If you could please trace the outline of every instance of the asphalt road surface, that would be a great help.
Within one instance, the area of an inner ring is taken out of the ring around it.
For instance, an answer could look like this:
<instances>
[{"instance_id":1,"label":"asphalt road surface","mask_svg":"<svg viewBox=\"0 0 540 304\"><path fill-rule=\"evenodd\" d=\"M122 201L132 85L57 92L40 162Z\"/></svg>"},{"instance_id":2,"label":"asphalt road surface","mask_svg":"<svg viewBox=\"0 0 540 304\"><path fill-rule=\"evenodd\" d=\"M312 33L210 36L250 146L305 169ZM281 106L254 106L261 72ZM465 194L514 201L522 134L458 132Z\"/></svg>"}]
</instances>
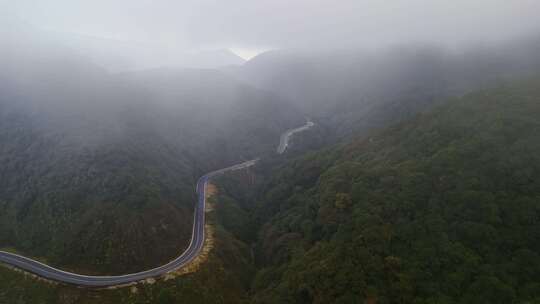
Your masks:
<instances>
[{"instance_id":1,"label":"asphalt road surface","mask_svg":"<svg viewBox=\"0 0 540 304\"><path fill-rule=\"evenodd\" d=\"M303 131L307 130L315 125L311 120L307 119L307 120L306 124L300 127L288 130L281 135L279 145L277 149L277 154L281 154L285 152L289 145L290 139L295 133L303 132Z\"/></svg>"}]
</instances>

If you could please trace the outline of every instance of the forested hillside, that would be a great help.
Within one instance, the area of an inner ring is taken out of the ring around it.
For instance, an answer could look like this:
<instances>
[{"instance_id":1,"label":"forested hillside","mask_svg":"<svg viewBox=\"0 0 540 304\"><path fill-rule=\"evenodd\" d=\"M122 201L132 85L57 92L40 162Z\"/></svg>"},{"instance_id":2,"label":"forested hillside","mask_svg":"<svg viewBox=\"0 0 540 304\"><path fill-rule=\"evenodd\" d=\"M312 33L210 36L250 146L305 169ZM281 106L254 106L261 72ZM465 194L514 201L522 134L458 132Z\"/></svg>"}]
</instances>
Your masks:
<instances>
[{"instance_id":1,"label":"forested hillside","mask_svg":"<svg viewBox=\"0 0 540 304\"><path fill-rule=\"evenodd\" d=\"M229 73L253 85L270 90L283 97L289 99L305 113L333 132L334 136L328 139L365 135L375 128L387 127L398 121L409 119L417 113L437 104L446 98L458 96L482 88L489 88L508 81L536 74L540 67L540 37L534 36L508 42L463 48L458 51L436 46L424 45L400 46L370 50L347 49L323 50L281 50L264 53L247 62L244 66L228 69Z\"/></svg>"},{"instance_id":2,"label":"forested hillside","mask_svg":"<svg viewBox=\"0 0 540 304\"><path fill-rule=\"evenodd\" d=\"M253 284L254 301L258 303L535 303L540 301L540 123L540 80L513 85L503 85L495 89L480 91L450 100L441 107L367 138L300 158L284 166L274 174L257 213L263 225L257 247L262 267Z\"/></svg>"},{"instance_id":3,"label":"forested hillside","mask_svg":"<svg viewBox=\"0 0 540 304\"><path fill-rule=\"evenodd\" d=\"M207 172L274 151L281 133L288 128L302 124L305 119L284 101L269 93L239 83L216 71L198 70L141 71L136 74L110 74L70 51L36 39L8 42L8 51L17 42L21 51L6 53L0 60L0 206L0 248L13 247L25 254L44 258L51 264L90 273L121 273L155 266L177 256L188 243L191 234L192 210L195 200L194 186L198 177Z\"/></svg>"}]
</instances>

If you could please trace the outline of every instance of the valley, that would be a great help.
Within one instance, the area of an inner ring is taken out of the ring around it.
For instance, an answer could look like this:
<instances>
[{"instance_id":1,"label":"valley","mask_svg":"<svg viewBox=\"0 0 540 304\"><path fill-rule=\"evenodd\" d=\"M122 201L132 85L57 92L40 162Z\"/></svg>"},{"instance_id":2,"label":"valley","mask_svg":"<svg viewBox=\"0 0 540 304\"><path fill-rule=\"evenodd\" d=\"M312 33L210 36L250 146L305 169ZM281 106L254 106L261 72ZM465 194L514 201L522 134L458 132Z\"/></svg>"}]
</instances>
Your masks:
<instances>
[{"instance_id":1,"label":"valley","mask_svg":"<svg viewBox=\"0 0 540 304\"><path fill-rule=\"evenodd\" d=\"M535 1L461 1L449 4L417 0L332 2L316 1L201 2L135 1L73 3L57 0L41 3L24 0L0 4L0 304L164 304L195 303L238 304L310 303L423 304L540 304L540 32Z\"/></svg>"}]
</instances>

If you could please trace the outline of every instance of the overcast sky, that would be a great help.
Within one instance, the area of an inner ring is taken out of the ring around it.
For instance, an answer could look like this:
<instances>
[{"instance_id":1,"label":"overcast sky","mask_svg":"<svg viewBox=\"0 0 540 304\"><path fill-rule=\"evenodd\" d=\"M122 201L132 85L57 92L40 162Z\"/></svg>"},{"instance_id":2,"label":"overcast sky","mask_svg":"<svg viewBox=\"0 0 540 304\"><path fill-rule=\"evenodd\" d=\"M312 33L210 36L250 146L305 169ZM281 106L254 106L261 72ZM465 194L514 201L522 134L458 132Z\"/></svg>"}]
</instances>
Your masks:
<instances>
[{"instance_id":1,"label":"overcast sky","mask_svg":"<svg viewBox=\"0 0 540 304\"><path fill-rule=\"evenodd\" d=\"M362 46L377 46L382 44L424 41L436 41L452 45L473 40L486 41L499 40L540 30L540 0L282 0L13 0L7 1L1 0L0 8L6 13L17 16L38 27L64 32L71 32L130 41L136 41L189 50L215 48L233 48L247 53L251 50L274 48L304 48Z\"/></svg>"}]
</instances>

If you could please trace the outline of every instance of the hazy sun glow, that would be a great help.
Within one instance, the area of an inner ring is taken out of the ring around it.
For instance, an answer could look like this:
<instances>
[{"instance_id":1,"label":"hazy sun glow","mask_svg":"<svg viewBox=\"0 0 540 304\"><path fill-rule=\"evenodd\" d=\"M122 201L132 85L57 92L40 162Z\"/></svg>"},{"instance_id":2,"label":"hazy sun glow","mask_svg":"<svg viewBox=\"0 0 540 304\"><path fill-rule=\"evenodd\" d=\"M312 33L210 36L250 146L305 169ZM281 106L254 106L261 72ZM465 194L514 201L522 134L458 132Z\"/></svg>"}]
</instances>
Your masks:
<instances>
[{"instance_id":1,"label":"hazy sun glow","mask_svg":"<svg viewBox=\"0 0 540 304\"><path fill-rule=\"evenodd\" d=\"M231 51L237 55L248 61L260 54L270 50L269 48L245 48L233 47L235 48L230 48Z\"/></svg>"}]
</instances>

